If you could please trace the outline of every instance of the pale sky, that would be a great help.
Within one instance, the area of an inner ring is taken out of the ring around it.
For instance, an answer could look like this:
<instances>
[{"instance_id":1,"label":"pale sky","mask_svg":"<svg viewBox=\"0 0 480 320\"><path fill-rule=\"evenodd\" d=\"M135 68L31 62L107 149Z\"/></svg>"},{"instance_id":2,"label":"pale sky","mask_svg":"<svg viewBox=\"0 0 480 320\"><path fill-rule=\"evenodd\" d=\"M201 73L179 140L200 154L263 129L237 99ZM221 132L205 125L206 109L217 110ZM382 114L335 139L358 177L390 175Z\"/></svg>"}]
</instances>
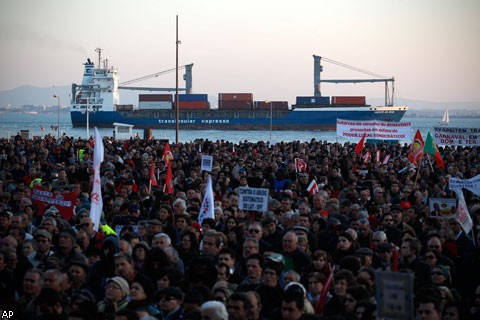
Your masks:
<instances>
[{"instance_id":1,"label":"pale sky","mask_svg":"<svg viewBox=\"0 0 480 320\"><path fill-rule=\"evenodd\" d=\"M397 102L405 98L440 102L459 101L480 101L480 0L301 0L297 1L271 0L242 1L192 0L163 1L157 0L2 0L0 4L0 65L1 69L0 90L8 90L23 85L31 85L40 87L63 86L81 82L83 64L88 57L97 62L95 47L103 48L103 57L119 70L121 82L175 67L175 16L179 15L179 65L193 63L193 89L195 93L205 93L215 96L220 92L252 92L255 100L287 100L292 104L297 96L313 96L313 54L325 57L396 79L395 85ZM359 84L355 85L323 85L322 90L323 95L364 95L368 97L383 97L383 84ZM333 65L324 63L323 78L369 78L363 74L339 69ZM134 86L175 87L175 76L171 75L140 83Z\"/></svg>"}]
</instances>

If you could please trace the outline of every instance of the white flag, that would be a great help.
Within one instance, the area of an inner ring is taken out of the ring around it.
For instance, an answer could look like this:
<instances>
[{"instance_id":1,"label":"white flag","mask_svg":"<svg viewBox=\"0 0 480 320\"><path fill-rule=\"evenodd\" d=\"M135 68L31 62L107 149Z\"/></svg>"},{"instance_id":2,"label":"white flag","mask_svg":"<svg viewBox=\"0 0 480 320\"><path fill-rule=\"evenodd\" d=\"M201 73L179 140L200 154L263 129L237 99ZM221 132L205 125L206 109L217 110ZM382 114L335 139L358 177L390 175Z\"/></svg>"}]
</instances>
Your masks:
<instances>
[{"instance_id":1,"label":"white flag","mask_svg":"<svg viewBox=\"0 0 480 320\"><path fill-rule=\"evenodd\" d=\"M101 189L100 176L100 166L104 159L104 147L103 143L102 138L99 133L97 127L95 127L95 134L94 157L94 180L93 187L90 198L91 198L90 218L94 224L97 231L100 230L100 222L103 206L103 202Z\"/></svg>"},{"instance_id":2,"label":"white flag","mask_svg":"<svg viewBox=\"0 0 480 320\"><path fill-rule=\"evenodd\" d=\"M464 191L456 189L455 192L457 196L458 202L458 207L457 209L455 218L467 234L472 230L473 226L473 222L469 213L467 205L464 198L463 192Z\"/></svg>"},{"instance_id":3,"label":"white flag","mask_svg":"<svg viewBox=\"0 0 480 320\"><path fill-rule=\"evenodd\" d=\"M214 197L213 193L211 176L209 174L205 193L201 208L199 214L198 218L198 222L201 226L203 219L207 218L211 218L214 219Z\"/></svg>"}]
</instances>

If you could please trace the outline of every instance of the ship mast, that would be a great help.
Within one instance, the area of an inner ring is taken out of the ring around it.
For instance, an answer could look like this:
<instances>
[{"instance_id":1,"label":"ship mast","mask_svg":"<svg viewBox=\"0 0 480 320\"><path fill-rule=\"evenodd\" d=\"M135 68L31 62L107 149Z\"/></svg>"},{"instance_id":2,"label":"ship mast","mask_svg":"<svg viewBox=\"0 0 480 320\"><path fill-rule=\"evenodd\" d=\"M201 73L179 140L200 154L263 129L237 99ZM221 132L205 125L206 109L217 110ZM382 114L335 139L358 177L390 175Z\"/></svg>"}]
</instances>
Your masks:
<instances>
[{"instance_id":1,"label":"ship mast","mask_svg":"<svg viewBox=\"0 0 480 320\"><path fill-rule=\"evenodd\" d=\"M180 116L179 107L179 81L178 68L179 70L178 61L178 49L180 42L178 39L178 14L176 17L176 89L175 98L176 118L176 144L180 143L179 142L179 120Z\"/></svg>"},{"instance_id":2,"label":"ship mast","mask_svg":"<svg viewBox=\"0 0 480 320\"><path fill-rule=\"evenodd\" d=\"M103 50L101 48L97 48L96 47L95 52L98 52L98 68L101 68L101 54Z\"/></svg>"}]
</instances>

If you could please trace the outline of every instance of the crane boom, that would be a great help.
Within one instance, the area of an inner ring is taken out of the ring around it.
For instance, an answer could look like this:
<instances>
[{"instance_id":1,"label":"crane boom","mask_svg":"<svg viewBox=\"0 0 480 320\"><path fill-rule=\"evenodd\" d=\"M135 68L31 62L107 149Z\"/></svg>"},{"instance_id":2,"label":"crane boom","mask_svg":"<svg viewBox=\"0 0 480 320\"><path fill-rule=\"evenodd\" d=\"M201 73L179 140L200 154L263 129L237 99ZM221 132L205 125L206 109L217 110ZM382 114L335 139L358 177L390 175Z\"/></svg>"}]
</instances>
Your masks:
<instances>
[{"instance_id":1,"label":"crane boom","mask_svg":"<svg viewBox=\"0 0 480 320\"><path fill-rule=\"evenodd\" d=\"M314 96L321 96L321 83L333 83L337 84L342 83L370 83L385 82L385 106L393 105L394 88L394 84L395 80L394 77L389 78L385 76L355 67L330 59L323 57L313 55L314 61ZM323 71L323 67L321 64L321 60L349 69L366 74L378 78L376 79L329 79L321 80L321 72ZM391 90L391 94L388 85L390 81L392 83Z\"/></svg>"}]
</instances>

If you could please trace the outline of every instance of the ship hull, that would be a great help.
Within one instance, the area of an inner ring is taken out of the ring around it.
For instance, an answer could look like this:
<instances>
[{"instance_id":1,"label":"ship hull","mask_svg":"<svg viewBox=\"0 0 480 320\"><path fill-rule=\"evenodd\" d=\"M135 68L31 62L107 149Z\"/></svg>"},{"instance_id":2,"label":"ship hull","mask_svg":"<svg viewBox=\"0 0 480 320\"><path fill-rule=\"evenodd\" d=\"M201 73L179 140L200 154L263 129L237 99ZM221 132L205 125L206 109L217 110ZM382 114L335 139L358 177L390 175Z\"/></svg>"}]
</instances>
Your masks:
<instances>
[{"instance_id":1,"label":"ship hull","mask_svg":"<svg viewBox=\"0 0 480 320\"><path fill-rule=\"evenodd\" d=\"M307 108L297 108L290 110L274 111L274 117L270 119L269 113L249 110L227 112L219 110L211 110L203 112L182 110L180 114L179 129L200 130L270 130L302 130L306 131L313 130L336 130L336 119L355 120L375 120L399 122L408 108L404 107L374 107L367 106L343 108L339 107ZM108 111L99 111L88 114L89 126L103 128L112 128L115 122L133 125L136 129L175 129L175 111L144 110L128 112ZM73 127L86 127L87 121L87 113L79 111L71 111L71 118Z\"/></svg>"}]
</instances>

